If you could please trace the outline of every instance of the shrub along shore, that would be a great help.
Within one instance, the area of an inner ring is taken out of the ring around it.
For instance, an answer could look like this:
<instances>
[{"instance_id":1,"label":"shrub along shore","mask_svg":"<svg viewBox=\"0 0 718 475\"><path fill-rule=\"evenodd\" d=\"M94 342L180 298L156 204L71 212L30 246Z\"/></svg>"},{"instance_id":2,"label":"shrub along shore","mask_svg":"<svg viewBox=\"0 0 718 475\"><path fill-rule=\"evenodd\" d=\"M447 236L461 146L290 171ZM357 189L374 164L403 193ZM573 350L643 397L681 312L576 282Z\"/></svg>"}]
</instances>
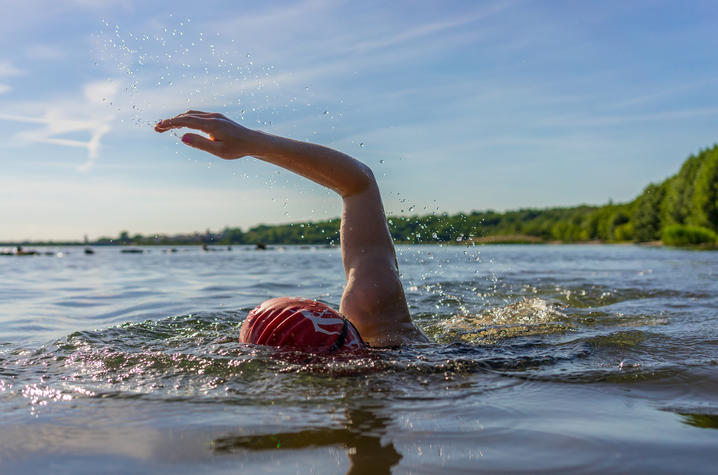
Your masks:
<instances>
[{"instance_id":1,"label":"shrub along shore","mask_svg":"<svg viewBox=\"0 0 718 475\"><path fill-rule=\"evenodd\" d=\"M718 144L686 159L679 172L658 184L649 184L638 197L627 203L598 206L583 205L572 207L537 209L523 209L503 212L487 211L475 211L468 213L403 216L390 216L387 221L392 235L397 243L475 243L480 244L503 243L614 243L618 242L659 243L675 246L718 247ZM114 238L101 238L93 242L60 242L0 243L0 245L73 245L77 244L114 245L257 244L327 244L334 245L339 243L339 217L331 220L273 225L259 225L244 231L240 228L226 228L222 231L176 235L161 235L145 236L124 231Z\"/></svg>"}]
</instances>

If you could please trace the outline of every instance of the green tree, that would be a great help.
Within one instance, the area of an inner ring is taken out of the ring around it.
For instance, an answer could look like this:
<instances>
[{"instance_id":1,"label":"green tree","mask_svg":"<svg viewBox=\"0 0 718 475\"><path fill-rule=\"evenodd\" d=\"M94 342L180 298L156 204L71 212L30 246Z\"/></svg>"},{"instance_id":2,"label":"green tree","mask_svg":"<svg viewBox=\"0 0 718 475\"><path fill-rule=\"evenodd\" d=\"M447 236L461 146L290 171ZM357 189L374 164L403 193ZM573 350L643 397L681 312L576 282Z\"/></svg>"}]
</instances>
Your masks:
<instances>
[{"instance_id":1,"label":"green tree","mask_svg":"<svg viewBox=\"0 0 718 475\"><path fill-rule=\"evenodd\" d=\"M665 196L666 185L650 184L637 199L636 205L633 216L634 232L634 238L640 242L656 240L660 239L661 227L661 204Z\"/></svg>"},{"instance_id":2,"label":"green tree","mask_svg":"<svg viewBox=\"0 0 718 475\"><path fill-rule=\"evenodd\" d=\"M704 152L705 157L696 175L692 203L693 201L692 211L689 224L700 226L714 231L718 231L718 146L712 149Z\"/></svg>"},{"instance_id":3,"label":"green tree","mask_svg":"<svg viewBox=\"0 0 718 475\"><path fill-rule=\"evenodd\" d=\"M691 213L693 195L695 179L697 173L704 158L704 153L697 156L691 155L683 164L678 174L668 179L668 186L665 199L662 208L662 220L665 225L676 224L684 224Z\"/></svg>"}]
</instances>

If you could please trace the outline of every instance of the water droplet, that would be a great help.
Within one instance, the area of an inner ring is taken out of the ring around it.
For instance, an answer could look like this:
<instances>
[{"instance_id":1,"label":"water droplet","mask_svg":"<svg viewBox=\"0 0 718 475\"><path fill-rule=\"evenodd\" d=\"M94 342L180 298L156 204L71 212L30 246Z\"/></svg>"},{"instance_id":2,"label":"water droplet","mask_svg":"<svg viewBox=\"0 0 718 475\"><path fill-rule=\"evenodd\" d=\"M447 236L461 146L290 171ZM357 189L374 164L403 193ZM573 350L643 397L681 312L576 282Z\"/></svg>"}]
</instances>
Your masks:
<instances>
[{"instance_id":1,"label":"water droplet","mask_svg":"<svg viewBox=\"0 0 718 475\"><path fill-rule=\"evenodd\" d=\"M361 148L364 148L365 146L366 145L362 142L359 144Z\"/></svg>"},{"instance_id":2,"label":"water droplet","mask_svg":"<svg viewBox=\"0 0 718 475\"><path fill-rule=\"evenodd\" d=\"M641 366L641 364L637 361L630 359L624 359L619 363L619 367L620 369L631 368L636 368Z\"/></svg>"},{"instance_id":3,"label":"water droplet","mask_svg":"<svg viewBox=\"0 0 718 475\"><path fill-rule=\"evenodd\" d=\"M380 160L379 161L380 164L384 164L385 162L386 161L382 159Z\"/></svg>"}]
</instances>

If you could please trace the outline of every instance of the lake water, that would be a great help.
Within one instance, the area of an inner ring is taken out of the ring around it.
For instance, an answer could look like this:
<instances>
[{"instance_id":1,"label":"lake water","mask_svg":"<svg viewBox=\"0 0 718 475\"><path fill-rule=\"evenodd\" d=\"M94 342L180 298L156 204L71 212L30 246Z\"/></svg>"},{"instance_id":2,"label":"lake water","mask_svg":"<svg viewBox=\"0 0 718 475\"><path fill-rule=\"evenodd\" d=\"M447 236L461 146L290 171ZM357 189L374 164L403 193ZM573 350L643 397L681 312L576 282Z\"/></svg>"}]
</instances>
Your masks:
<instances>
[{"instance_id":1,"label":"lake water","mask_svg":"<svg viewBox=\"0 0 718 475\"><path fill-rule=\"evenodd\" d=\"M364 356L320 357L237 343L238 329L247 312L264 299L282 295L316 298L337 307L344 284L339 249L287 247L264 251L243 247L214 252L184 246L171 253L157 246L142 254L121 254L118 247L95 248L95 255L85 255L81 248L43 249L53 255L0 258L0 473L135 473L167 471L174 473L359 473L532 472L715 473L718 462L718 253L629 246L398 246L399 262L412 316L437 343L399 349L374 349Z\"/></svg>"}]
</instances>

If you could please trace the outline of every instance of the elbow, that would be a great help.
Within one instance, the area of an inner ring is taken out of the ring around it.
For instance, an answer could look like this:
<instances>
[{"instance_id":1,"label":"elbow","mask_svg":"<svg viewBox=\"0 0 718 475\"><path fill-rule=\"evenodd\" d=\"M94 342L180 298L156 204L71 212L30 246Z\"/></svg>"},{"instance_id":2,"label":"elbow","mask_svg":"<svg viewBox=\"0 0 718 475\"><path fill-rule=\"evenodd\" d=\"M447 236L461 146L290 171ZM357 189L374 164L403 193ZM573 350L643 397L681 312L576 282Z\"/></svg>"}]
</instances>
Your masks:
<instances>
[{"instance_id":1,"label":"elbow","mask_svg":"<svg viewBox=\"0 0 718 475\"><path fill-rule=\"evenodd\" d=\"M350 181L347 182L347 186L342 189L340 193L344 199L345 198L365 192L366 190L378 187L375 177L371 168L363 163L356 161L357 168Z\"/></svg>"},{"instance_id":2,"label":"elbow","mask_svg":"<svg viewBox=\"0 0 718 475\"><path fill-rule=\"evenodd\" d=\"M363 163L359 162L359 166L360 172L358 173L359 177L359 191L363 191L373 186L376 186L376 180L373 172L370 167Z\"/></svg>"}]
</instances>

